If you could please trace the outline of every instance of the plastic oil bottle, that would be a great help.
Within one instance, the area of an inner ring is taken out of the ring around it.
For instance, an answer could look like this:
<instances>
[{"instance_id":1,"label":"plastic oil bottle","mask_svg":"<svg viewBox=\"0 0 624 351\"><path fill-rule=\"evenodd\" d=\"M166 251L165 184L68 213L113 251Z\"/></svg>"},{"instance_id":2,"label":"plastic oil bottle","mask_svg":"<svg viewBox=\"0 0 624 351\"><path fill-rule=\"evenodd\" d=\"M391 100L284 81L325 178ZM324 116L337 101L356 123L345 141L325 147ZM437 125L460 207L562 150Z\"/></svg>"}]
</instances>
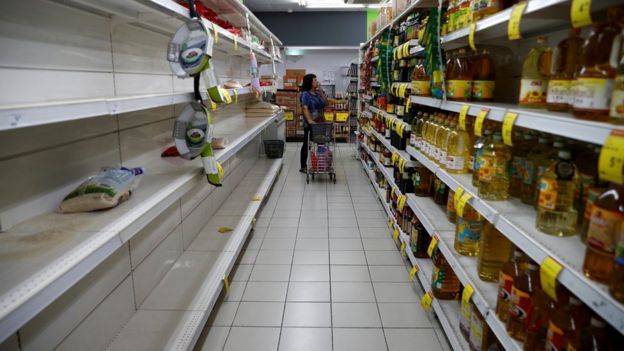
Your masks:
<instances>
[{"instance_id":1,"label":"plastic oil bottle","mask_svg":"<svg viewBox=\"0 0 624 351\"><path fill-rule=\"evenodd\" d=\"M487 49L483 49L480 54L476 57L474 71L474 78L472 86L472 99L476 101L492 101L494 96L495 80L495 70L494 63Z\"/></svg>"},{"instance_id":2,"label":"plastic oil bottle","mask_svg":"<svg viewBox=\"0 0 624 351\"><path fill-rule=\"evenodd\" d=\"M592 33L583 46L583 59L582 66L577 76L576 88L573 104L573 113L576 118L590 120L607 122L609 118L610 102L617 68L611 65L611 52L618 57L620 41L614 40L621 31L619 22L624 16L624 7L612 7L607 12L608 24L594 24ZM617 62L617 58L612 60Z\"/></svg>"},{"instance_id":3,"label":"plastic oil bottle","mask_svg":"<svg viewBox=\"0 0 624 351\"><path fill-rule=\"evenodd\" d=\"M531 297L534 292L540 289L539 267L536 263L531 261L527 265L527 269L518 275L514 280L510 305L509 315L507 323L507 331L512 337L520 341L525 341L527 334L526 324L528 314L531 310Z\"/></svg>"},{"instance_id":4,"label":"plastic oil bottle","mask_svg":"<svg viewBox=\"0 0 624 351\"><path fill-rule=\"evenodd\" d=\"M527 158L528 154L535 144L535 140L532 133L524 132L521 142L514 142L512 149L512 157L510 169L510 195L516 197L520 197L522 193L522 188Z\"/></svg>"},{"instance_id":5,"label":"plastic oil bottle","mask_svg":"<svg viewBox=\"0 0 624 351\"><path fill-rule=\"evenodd\" d=\"M415 257L420 258L428 258L427 250L431 240L431 236L427 233L422 223L418 220L417 216L413 216L414 219L412 224L411 233L410 245Z\"/></svg>"},{"instance_id":6,"label":"plastic oil bottle","mask_svg":"<svg viewBox=\"0 0 624 351\"><path fill-rule=\"evenodd\" d=\"M573 161L577 168L579 177L579 181L575 197L575 207L579 214L578 218L579 230L583 220L583 215L588 196L589 189L597 184L598 164L600 149L601 147L588 145L582 152L573 152Z\"/></svg>"},{"instance_id":7,"label":"plastic oil bottle","mask_svg":"<svg viewBox=\"0 0 624 351\"><path fill-rule=\"evenodd\" d=\"M550 69L551 51L547 43L547 38L544 36L538 36L536 46L531 49L524 61L523 65L519 101L519 105L523 107L536 108L546 108L546 101L548 78L548 73Z\"/></svg>"},{"instance_id":8,"label":"plastic oil bottle","mask_svg":"<svg viewBox=\"0 0 624 351\"><path fill-rule=\"evenodd\" d=\"M534 292L531 298L531 310L527 318L527 334L526 339L524 342L524 351L540 350L544 350L545 348L549 321L550 317L555 311L555 303L543 290L539 289Z\"/></svg>"},{"instance_id":9,"label":"plastic oil bottle","mask_svg":"<svg viewBox=\"0 0 624 351\"><path fill-rule=\"evenodd\" d=\"M460 283L454 272L438 248L436 247L433 252L431 257L433 265L432 278L431 286L434 297L443 300L450 300L454 299L458 296L460 288Z\"/></svg>"},{"instance_id":10,"label":"plastic oil bottle","mask_svg":"<svg viewBox=\"0 0 624 351\"><path fill-rule=\"evenodd\" d=\"M431 87L430 83L431 77L427 73L424 64L424 59L418 59L417 63L414 69L412 74L411 89L411 95L422 96L431 96Z\"/></svg>"},{"instance_id":11,"label":"plastic oil bottle","mask_svg":"<svg viewBox=\"0 0 624 351\"><path fill-rule=\"evenodd\" d=\"M578 66L582 52L583 40L580 36L580 28L572 28L569 33L569 37L561 41L554 50L551 74L548 84L547 99L547 108L551 111L560 111L564 112L569 110L572 100L571 89L571 85Z\"/></svg>"},{"instance_id":12,"label":"plastic oil bottle","mask_svg":"<svg viewBox=\"0 0 624 351\"><path fill-rule=\"evenodd\" d=\"M449 189L446 207L446 216L449 221L450 222L454 224L456 223L456 211L454 199L455 192L453 190Z\"/></svg>"},{"instance_id":13,"label":"plastic oil bottle","mask_svg":"<svg viewBox=\"0 0 624 351\"><path fill-rule=\"evenodd\" d=\"M615 252L615 259L613 271L610 280L610 284L609 290L612 296L617 300L624 303L624 220L620 224L619 229L617 233L617 240Z\"/></svg>"},{"instance_id":14,"label":"plastic oil bottle","mask_svg":"<svg viewBox=\"0 0 624 351\"><path fill-rule=\"evenodd\" d=\"M566 308L557 312L552 321L553 323L549 325L549 333L547 337L547 342L554 344L558 343L551 340L556 332L555 330L550 331L552 326L562 330L561 325L566 325L564 345L564 348L571 351L577 350L581 350L581 334L590 324L591 314L589 310L579 299L574 296L570 296L568 304Z\"/></svg>"},{"instance_id":15,"label":"plastic oil bottle","mask_svg":"<svg viewBox=\"0 0 624 351\"><path fill-rule=\"evenodd\" d=\"M529 260L527 256L519 248L514 249L512 258L503 264L499 273L499 285L496 309L497 316L505 323L508 321L512 293L512 289L514 281L527 267Z\"/></svg>"},{"instance_id":16,"label":"plastic oil bottle","mask_svg":"<svg viewBox=\"0 0 624 351\"><path fill-rule=\"evenodd\" d=\"M553 162L551 166L538 181L539 192L536 225L539 230L550 235L561 236L570 236L576 234L577 218L578 214L574 206L574 199L578 184L578 178L576 167L571 160L571 153L567 150L560 150L558 154L558 160Z\"/></svg>"},{"instance_id":17,"label":"plastic oil bottle","mask_svg":"<svg viewBox=\"0 0 624 351\"><path fill-rule=\"evenodd\" d=\"M482 216L468 203L467 203L464 208L462 215L457 214L457 222L455 232L454 248L459 253L466 256L475 256L479 254L479 241L482 234L484 223L485 222Z\"/></svg>"},{"instance_id":18,"label":"plastic oil bottle","mask_svg":"<svg viewBox=\"0 0 624 351\"><path fill-rule=\"evenodd\" d=\"M422 118L418 119L416 123L416 133L415 147L424 154L424 138L426 130L425 126L426 126L429 120L431 115L426 112L422 114Z\"/></svg>"},{"instance_id":19,"label":"plastic oil bottle","mask_svg":"<svg viewBox=\"0 0 624 351\"><path fill-rule=\"evenodd\" d=\"M432 172L419 162L414 160L414 172L412 175L412 180L414 188L414 194L417 196L431 196L432 181L434 176Z\"/></svg>"},{"instance_id":20,"label":"plastic oil bottle","mask_svg":"<svg viewBox=\"0 0 624 351\"><path fill-rule=\"evenodd\" d=\"M580 237L583 242L586 242L594 203L599 196L607 190L609 183L602 181L597 181L594 185L586 189L584 193L585 204L584 205L582 222L580 226Z\"/></svg>"},{"instance_id":21,"label":"plastic oil bottle","mask_svg":"<svg viewBox=\"0 0 624 351\"><path fill-rule=\"evenodd\" d=\"M480 239L479 248L480 252L478 260L478 273L481 280L496 282L499 278L499 273L503 264L509 260L511 252L512 243L490 223L486 221L483 228L483 232Z\"/></svg>"},{"instance_id":22,"label":"plastic oil bottle","mask_svg":"<svg viewBox=\"0 0 624 351\"><path fill-rule=\"evenodd\" d=\"M460 301L460 319L459 328L462 335L468 342L470 338L470 326L472 315L472 306L473 304L472 299L466 300L462 298Z\"/></svg>"},{"instance_id":23,"label":"plastic oil bottle","mask_svg":"<svg viewBox=\"0 0 624 351\"><path fill-rule=\"evenodd\" d=\"M533 200L533 205L537 210L538 204L539 190L539 181L546 172L551 166L558 158L559 150L563 149L565 145L562 138L557 137L553 144L548 153L548 156L539 160L537 164L536 179L536 183L534 195Z\"/></svg>"},{"instance_id":24,"label":"plastic oil bottle","mask_svg":"<svg viewBox=\"0 0 624 351\"><path fill-rule=\"evenodd\" d=\"M570 345L576 350L590 350L594 351L613 350L614 342L614 333L612 333L608 325L600 318L596 316L592 316L590 320L590 326L584 329L581 335L580 345ZM568 350L572 350L570 347Z\"/></svg>"},{"instance_id":25,"label":"plastic oil bottle","mask_svg":"<svg viewBox=\"0 0 624 351\"><path fill-rule=\"evenodd\" d=\"M469 167L470 150L472 146L470 135L464 130L462 130L457 126L451 130L448 139L448 148L446 162L446 170L450 173L468 173Z\"/></svg>"},{"instance_id":26,"label":"plastic oil bottle","mask_svg":"<svg viewBox=\"0 0 624 351\"><path fill-rule=\"evenodd\" d=\"M624 220L624 185L611 183L608 189L602 194L598 198L594 203L590 220L587 241L587 246L583 270L585 275L594 280L605 283L608 283L613 270L614 258L614 254L617 240L619 239L618 232L621 228L621 224Z\"/></svg>"},{"instance_id":27,"label":"plastic oil bottle","mask_svg":"<svg viewBox=\"0 0 624 351\"><path fill-rule=\"evenodd\" d=\"M448 142L448 140L452 130L454 130L457 126L457 121L449 117L446 120L444 125L442 129L440 129L438 134L436 137L436 144L439 150L438 155L438 163L443 169L447 169Z\"/></svg>"},{"instance_id":28,"label":"plastic oil bottle","mask_svg":"<svg viewBox=\"0 0 624 351\"><path fill-rule=\"evenodd\" d=\"M521 195L521 199L523 203L533 205L535 202L535 192L537 180L538 164L549 157L550 149L547 136L540 136L538 139L538 144L531 149L528 154L525 165Z\"/></svg>"},{"instance_id":29,"label":"plastic oil bottle","mask_svg":"<svg viewBox=\"0 0 624 351\"><path fill-rule=\"evenodd\" d=\"M473 145L474 155L473 160L472 181L472 185L476 187L478 186L479 172L479 165L478 161L479 157L482 153L485 146L491 142L492 130L484 127L482 136L477 139Z\"/></svg>"},{"instance_id":30,"label":"plastic oil bottle","mask_svg":"<svg viewBox=\"0 0 624 351\"><path fill-rule=\"evenodd\" d=\"M617 69L611 101L609 117L609 122L613 124L624 124L624 49L620 53L619 61L617 65ZM612 53L612 58L614 58L614 53Z\"/></svg>"},{"instance_id":31,"label":"plastic oil bottle","mask_svg":"<svg viewBox=\"0 0 624 351\"><path fill-rule=\"evenodd\" d=\"M462 48L458 50L457 54L453 56L453 62L450 69L446 72L445 81L446 79L446 92L448 100L461 101L471 101L473 76L471 67L466 56L466 50Z\"/></svg>"},{"instance_id":32,"label":"plastic oil bottle","mask_svg":"<svg viewBox=\"0 0 624 351\"><path fill-rule=\"evenodd\" d=\"M509 147L502 143L502 137L500 132L494 132L491 143L483 148L482 154L478 157L479 167L479 172L478 193L479 197L485 200L507 200L509 196L510 175L508 171L511 158Z\"/></svg>"},{"instance_id":33,"label":"plastic oil bottle","mask_svg":"<svg viewBox=\"0 0 624 351\"><path fill-rule=\"evenodd\" d=\"M545 345L545 350L565 350L569 340L572 336L572 328L574 328L577 322L574 318L578 318L578 313L582 308L582 302L572 295L567 299L557 299L556 306L549 319L547 326ZM589 317L590 315L585 312L583 318L584 320L586 315L586 323L583 327L589 324ZM584 323L584 321L579 320L578 323Z\"/></svg>"}]
</instances>

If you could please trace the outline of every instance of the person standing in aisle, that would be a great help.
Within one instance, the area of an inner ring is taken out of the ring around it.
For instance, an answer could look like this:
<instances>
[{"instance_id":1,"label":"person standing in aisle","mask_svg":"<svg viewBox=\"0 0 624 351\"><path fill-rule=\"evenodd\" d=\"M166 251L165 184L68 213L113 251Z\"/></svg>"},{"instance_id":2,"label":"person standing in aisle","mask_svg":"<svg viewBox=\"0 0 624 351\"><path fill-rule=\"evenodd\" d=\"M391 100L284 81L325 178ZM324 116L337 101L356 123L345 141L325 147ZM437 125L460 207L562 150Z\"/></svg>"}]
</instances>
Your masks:
<instances>
[{"instance_id":1,"label":"person standing in aisle","mask_svg":"<svg viewBox=\"0 0 624 351\"><path fill-rule=\"evenodd\" d=\"M329 103L325 92L321 89L315 74L306 74L303 79L300 98L303 114L304 137L303 144L301 149L300 162L301 167L299 171L306 174L307 170L308 145L310 134L311 124L322 122L324 121L323 111L324 107Z\"/></svg>"}]
</instances>

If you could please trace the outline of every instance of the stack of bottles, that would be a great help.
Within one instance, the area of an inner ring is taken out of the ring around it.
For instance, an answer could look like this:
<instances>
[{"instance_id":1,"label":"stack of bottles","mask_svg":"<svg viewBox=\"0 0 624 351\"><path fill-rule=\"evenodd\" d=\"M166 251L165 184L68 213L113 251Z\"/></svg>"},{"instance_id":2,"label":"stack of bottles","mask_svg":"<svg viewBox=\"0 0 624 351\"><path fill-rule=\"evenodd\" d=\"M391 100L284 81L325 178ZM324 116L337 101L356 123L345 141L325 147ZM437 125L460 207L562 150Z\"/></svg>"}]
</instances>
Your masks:
<instances>
[{"instance_id":1,"label":"stack of bottles","mask_svg":"<svg viewBox=\"0 0 624 351\"><path fill-rule=\"evenodd\" d=\"M486 17L496 13L510 6L518 1L504 0L449 0L448 3L447 10L444 16L442 30L444 34L458 30L478 21Z\"/></svg>"}]
</instances>

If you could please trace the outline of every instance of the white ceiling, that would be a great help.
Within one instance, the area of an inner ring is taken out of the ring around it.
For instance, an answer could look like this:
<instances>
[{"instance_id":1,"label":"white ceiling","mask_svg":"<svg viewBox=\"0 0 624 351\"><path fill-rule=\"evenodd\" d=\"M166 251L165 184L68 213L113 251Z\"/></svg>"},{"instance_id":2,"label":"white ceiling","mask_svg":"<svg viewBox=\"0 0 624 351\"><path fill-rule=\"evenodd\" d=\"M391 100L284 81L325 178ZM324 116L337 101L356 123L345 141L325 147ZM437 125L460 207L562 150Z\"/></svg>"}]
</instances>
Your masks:
<instances>
[{"instance_id":1,"label":"white ceiling","mask_svg":"<svg viewBox=\"0 0 624 351\"><path fill-rule=\"evenodd\" d=\"M289 10L294 12L311 11L363 11L367 9L355 6L353 8L327 9L300 7L297 0L244 0L243 2L252 12L289 12ZM309 5L322 3L344 5L344 0L307 0ZM383 2L382 0L378 2Z\"/></svg>"}]
</instances>

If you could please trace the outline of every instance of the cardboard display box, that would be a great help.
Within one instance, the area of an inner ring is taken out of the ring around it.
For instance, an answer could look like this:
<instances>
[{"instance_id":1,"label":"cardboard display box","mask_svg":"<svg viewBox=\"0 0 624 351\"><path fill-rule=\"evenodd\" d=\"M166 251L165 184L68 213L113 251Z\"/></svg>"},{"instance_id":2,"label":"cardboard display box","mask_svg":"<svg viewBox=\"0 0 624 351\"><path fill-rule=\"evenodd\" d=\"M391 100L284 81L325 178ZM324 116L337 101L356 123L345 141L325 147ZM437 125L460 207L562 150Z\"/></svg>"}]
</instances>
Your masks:
<instances>
[{"instance_id":1,"label":"cardboard display box","mask_svg":"<svg viewBox=\"0 0 624 351\"><path fill-rule=\"evenodd\" d=\"M306 70L304 69L287 69L286 71L286 75L289 76L301 76L301 77L305 76L306 72Z\"/></svg>"}]
</instances>

